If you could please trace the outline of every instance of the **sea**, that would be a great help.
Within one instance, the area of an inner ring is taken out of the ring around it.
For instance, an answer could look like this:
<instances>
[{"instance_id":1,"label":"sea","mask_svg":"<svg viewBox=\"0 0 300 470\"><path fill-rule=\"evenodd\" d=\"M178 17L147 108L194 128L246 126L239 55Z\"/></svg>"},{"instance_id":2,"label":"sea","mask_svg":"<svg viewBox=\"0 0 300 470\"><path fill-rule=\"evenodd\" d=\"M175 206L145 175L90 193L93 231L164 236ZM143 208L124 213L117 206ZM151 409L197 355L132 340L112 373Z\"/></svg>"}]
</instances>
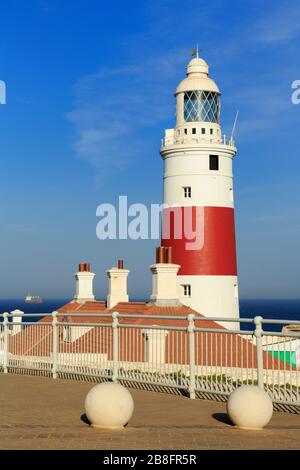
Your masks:
<instances>
[{"instance_id":1,"label":"sea","mask_svg":"<svg viewBox=\"0 0 300 470\"><path fill-rule=\"evenodd\" d=\"M291 323L296 320L300 321L300 300L282 299L283 300L240 299L240 318L252 318L259 315L266 319L287 320ZM22 310L25 314L23 318L24 322L34 322L40 318L29 315L35 313L48 314L70 301L70 299L44 299L43 304L33 304L25 303L24 299L6 299L4 300L0 300L0 313L6 312L10 312L16 309ZM264 327L265 330L272 331L280 331L283 325L269 325L269 324ZM249 323L241 323L241 330L253 329L253 326ZM141 301L144 299L134 299L137 301Z\"/></svg>"}]
</instances>

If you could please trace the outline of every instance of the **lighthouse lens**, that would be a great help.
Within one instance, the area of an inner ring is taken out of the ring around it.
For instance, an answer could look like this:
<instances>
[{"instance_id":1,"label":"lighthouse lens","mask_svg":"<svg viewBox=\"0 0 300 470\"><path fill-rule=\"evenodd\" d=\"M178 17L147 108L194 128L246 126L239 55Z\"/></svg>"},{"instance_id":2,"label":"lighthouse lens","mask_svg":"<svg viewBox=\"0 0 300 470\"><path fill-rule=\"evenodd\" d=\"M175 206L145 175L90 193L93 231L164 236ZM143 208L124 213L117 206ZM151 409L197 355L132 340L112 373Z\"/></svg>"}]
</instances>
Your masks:
<instances>
[{"instance_id":1,"label":"lighthouse lens","mask_svg":"<svg viewBox=\"0 0 300 470\"><path fill-rule=\"evenodd\" d=\"M184 117L185 121L189 122L194 121L202 121L215 123L219 123L220 106L219 101L219 94L214 92L202 91L189 91L184 94Z\"/></svg>"}]
</instances>

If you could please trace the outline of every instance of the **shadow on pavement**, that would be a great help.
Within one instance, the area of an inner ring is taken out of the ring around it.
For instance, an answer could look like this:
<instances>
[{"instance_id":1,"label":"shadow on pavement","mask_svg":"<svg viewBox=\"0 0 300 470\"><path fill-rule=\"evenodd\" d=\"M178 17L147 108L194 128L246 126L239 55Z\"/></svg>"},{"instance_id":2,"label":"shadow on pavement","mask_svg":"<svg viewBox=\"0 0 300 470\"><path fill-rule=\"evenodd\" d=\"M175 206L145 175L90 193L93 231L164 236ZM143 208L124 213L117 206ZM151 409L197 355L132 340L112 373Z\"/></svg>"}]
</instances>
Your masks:
<instances>
[{"instance_id":1,"label":"shadow on pavement","mask_svg":"<svg viewBox=\"0 0 300 470\"><path fill-rule=\"evenodd\" d=\"M226 413L215 413L211 416L216 420L225 424L230 425L228 426L233 426L232 422L231 421Z\"/></svg>"},{"instance_id":2,"label":"shadow on pavement","mask_svg":"<svg viewBox=\"0 0 300 470\"><path fill-rule=\"evenodd\" d=\"M86 415L87 414L82 414L80 418L81 420L81 421L90 426L91 424Z\"/></svg>"}]
</instances>

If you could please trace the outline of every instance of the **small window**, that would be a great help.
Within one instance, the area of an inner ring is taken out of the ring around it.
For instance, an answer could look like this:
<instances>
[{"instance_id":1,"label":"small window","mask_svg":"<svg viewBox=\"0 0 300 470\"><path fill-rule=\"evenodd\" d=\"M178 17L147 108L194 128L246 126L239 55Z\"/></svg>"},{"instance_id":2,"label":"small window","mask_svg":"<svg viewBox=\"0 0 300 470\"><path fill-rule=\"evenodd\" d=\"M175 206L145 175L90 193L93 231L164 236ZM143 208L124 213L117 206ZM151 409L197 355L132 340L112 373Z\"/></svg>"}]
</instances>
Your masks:
<instances>
[{"instance_id":1,"label":"small window","mask_svg":"<svg viewBox=\"0 0 300 470\"><path fill-rule=\"evenodd\" d=\"M191 285L183 285L183 289L184 297L191 297Z\"/></svg>"},{"instance_id":2,"label":"small window","mask_svg":"<svg viewBox=\"0 0 300 470\"><path fill-rule=\"evenodd\" d=\"M191 187L183 187L184 195L185 198L191 198Z\"/></svg>"},{"instance_id":3,"label":"small window","mask_svg":"<svg viewBox=\"0 0 300 470\"><path fill-rule=\"evenodd\" d=\"M213 129L211 128L210 130L210 134L213 135Z\"/></svg>"},{"instance_id":4,"label":"small window","mask_svg":"<svg viewBox=\"0 0 300 470\"><path fill-rule=\"evenodd\" d=\"M192 128L192 134L196 134L196 128Z\"/></svg>"},{"instance_id":5,"label":"small window","mask_svg":"<svg viewBox=\"0 0 300 470\"><path fill-rule=\"evenodd\" d=\"M184 129L184 133L187 134L187 129Z\"/></svg>"},{"instance_id":6,"label":"small window","mask_svg":"<svg viewBox=\"0 0 300 470\"><path fill-rule=\"evenodd\" d=\"M209 158L209 169L212 170L219 170L219 156L217 155L210 155Z\"/></svg>"},{"instance_id":7,"label":"small window","mask_svg":"<svg viewBox=\"0 0 300 470\"><path fill-rule=\"evenodd\" d=\"M202 134L205 134L206 133L206 129L204 128L202 128L201 131Z\"/></svg>"}]
</instances>

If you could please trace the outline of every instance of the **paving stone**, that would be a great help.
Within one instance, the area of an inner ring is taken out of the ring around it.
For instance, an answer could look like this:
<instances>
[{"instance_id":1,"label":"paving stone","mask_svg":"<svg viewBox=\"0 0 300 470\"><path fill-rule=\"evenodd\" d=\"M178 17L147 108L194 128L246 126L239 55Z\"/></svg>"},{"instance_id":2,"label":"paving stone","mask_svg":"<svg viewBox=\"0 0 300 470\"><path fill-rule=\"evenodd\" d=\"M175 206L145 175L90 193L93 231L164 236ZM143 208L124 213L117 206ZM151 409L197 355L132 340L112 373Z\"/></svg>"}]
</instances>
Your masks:
<instances>
[{"instance_id":1,"label":"paving stone","mask_svg":"<svg viewBox=\"0 0 300 470\"><path fill-rule=\"evenodd\" d=\"M275 412L269 425L262 431L246 431L237 429L230 425L226 419L225 404L213 401L193 400L180 396L137 390L131 390L135 403L135 410L132 420L126 428L120 431L93 429L84 422L84 399L93 384L89 383L10 374L0 374L1 397L0 402L0 449L103 449L108 450L127 449L131 450L146 449L191 449L300 449L300 415Z\"/></svg>"}]
</instances>

